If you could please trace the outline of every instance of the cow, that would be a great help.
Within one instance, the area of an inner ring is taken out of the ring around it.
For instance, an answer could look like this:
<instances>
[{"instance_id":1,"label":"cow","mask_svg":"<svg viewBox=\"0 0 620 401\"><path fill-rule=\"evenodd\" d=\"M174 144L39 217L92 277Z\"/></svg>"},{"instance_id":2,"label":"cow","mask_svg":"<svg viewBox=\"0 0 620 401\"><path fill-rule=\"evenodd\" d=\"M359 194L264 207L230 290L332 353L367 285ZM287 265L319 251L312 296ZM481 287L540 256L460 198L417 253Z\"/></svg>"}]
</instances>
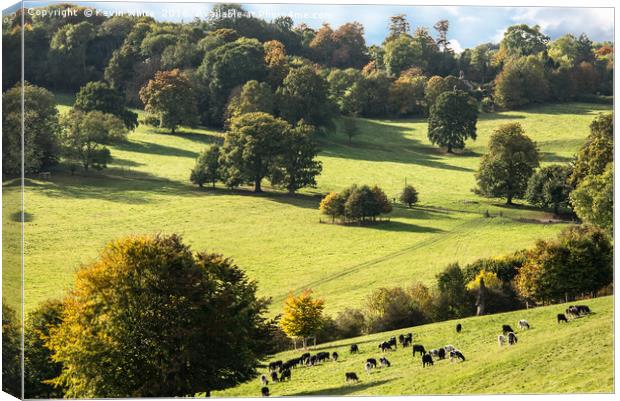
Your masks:
<instances>
[{"instance_id":1,"label":"cow","mask_svg":"<svg viewBox=\"0 0 620 401\"><path fill-rule=\"evenodd\" d=\"M350 347L350 353L352 354L359 353L359 348L357 344L352 344Z\"/></svg>"},{"instance_id":2,"label":"cow","mask_svg":"<svg viewBox=\"0 0 620 401\"><path fill-rule=\"evenodd\" d=\"M504 345L506 342L506 337L503 335L499 335L497 339L498 340L498 344L500 347Z\"/></svg>"},{"instance_id":3,"label":"cow","mask_svg":"<svg viewBox=\"0 0 620 401\"><path fill-rule=\"evenodd\" d=\"M332 355L332 360L335 362L337 362L339 356L337 352L333 352Z\"/></svg>"},{"instance_id":4,"label":"cow","mask_svg":"<svg viewBox=\"0 0 620 401\"><path fill-rule=\"evenodd\" d=\"M320 352L316 354L317 360L317 362L323 362L330 359L330 355L329 352Z\"/></svg>"},{"instance_id":5,"label":"cow","mask_svg":"<svg viewBox=\"0 0 620 401\"><path fill-rule=\"evenodd\" d=\"M316 365L318 363L318 359L316 355L313 355L309 358L308 363L311 367L312 366Z\"/></svg>"},{"instance_id":6,"label":"cow","mask_svg":"<svg viewBox=\"0 0 620 401\"><path fill-rule=\"evenodd\" d=\"M283 363L281 360L277 360L279 361L270 362L268 366L269 371L276 371L282 367Z\"/></svg>"},{"instance_id":7,"label":"cow","mask_svg":"<svg viewBox=\"0 0 620 401\"><path fill-rule=\"evenodd\" d=\"M459 333L462 331L462 324L460 323L459 322L456 326L456 332Z\"/></svg>"},{"instance_id":8,"label":"cow","mask_svg":"<svg viewBox=\"0 0 620 401\"><path fill-rule=\"evenodd\" d=\"M261 389L261 393L263 397L268 397L270 395L269 392L269 388L265 386L264 385Z\"/></svg>"},{"instance_id":9,"label":"cow","mask_svg":"<svg viewBox=\"0 0 620 401\"><path fill-rule=\"evenodd\" d=\"M388 342L389 345L395 349L397 349L397 342L396 337L391 337Z\"/></svg>"},{"instance_id":10,"label":"cow","mask_svg":"<svg viewBox=\"0 0 620 401\"><path fill-rule=\"evenodd\" d=\"M448 353L456 349L455 348L453 345L447 345L443 347L445 351L446 352Z\"/></svg>"},{"instance_id":11,"label":"cow","mask_svg":"<svg viewBox=\"0 0 620 401\"><path fill-rule=\"evenodd\" d=\"M386 352L388 350L392 350L390 343L384 341L378 345L378 348L381 349L382 352Z\"/></svg>"},{"instance_id":12,"label":"cow","mask_svg":"<svg viewBox=\"0 0 620 401\"><path fill-rule=\"evenodd\" d=\"M368 375L369 373L370 375L370 372L373 367L373 366L370 362L366 362L365 365L365 369Z\"/></svg>"},{"instance_id":13,"label":"cow","mask_svg":"<svg viewBox=\"0 0 620 401\"><path fill-rule=\"evenodd\" d=\"M465 361L465 358L463 354L458 350L454 350L450 352L450 362L452 362L456 360Z\"/></svg>"},{"instance_id":14,"label":"cow","mask_svg":"<svg viewBox=\"0 0 620 401\"><path fill-rule=\"evenodd\" d=\"M353 381L357 382L359 379L355 372L346 372L345 375L345 380L346 382Z\"/></svg>"},{"instance_id":15,"label":"cow","mask_svg":"<svg viewBox=\"0 0 620 401\"><path fill-rule=\"evenodd\" d=\"M299 360L301 364L307 364L308 360L310 359L311 355L308 351L300 356Z\"/></svg>"},{"instance_id":16,"label":"cow","mask_svg":"<svg viewBox=\"0 0 620 401\"><path fill-rule=\"evenodd\" d=\"M504 335L507 335L507 333L512 332L514 332L510 325L502 325L502 331Z\"/></svg>"},{"instance_id":17,"label":"cow","mask_svg":"<svg viewBox=\"0 0 620 401\"><path fill-rule=\"evenodd\" d=\"M272 371L270 374L271 378L273 383L277 383L278 381L278 375L276 371Z\"/></svg>"},{"instance_id":18,"label":"cow","mask_svg":"<svg viewBox=\"0 0 620 401\"><path fill-rule=\"evenodd\" d=\"M368 358L366 362L368 364L372 365L373 368L376 368L377 367L377 363L376 359L372 358Z\"/></svg>"},{"instance_id":19,"label":"cow","mask_svg":"<svg viewBox=\"0 0 620 401\"><path fill-rule=\"evenodd\" d=\"M590 314L591 312L590 308L588 306L584 305L577 305L575 306L577 309L579 314L582 315Z\"/></svg>"},{"instance_id":20,"label":"cow","mask_svg":"<svg viewBox=\"0 0 620 401\"><path fill-rule=\"evenodd\" d=\"M419 344L414 344L413 347L413 356L415 356L418 351L421 355L423 355L427 352L426 351L423 345Z\"/></svg>"},{"instance_id":21,"label":"cow","mask_svg":"<svg viewBox=\"0 0 620 401\"><path fill-rule=\"evenodd\" d=\"M518 326L520 330L524 330L528 329L529 331L530 326L528 322L525 320L519 320L518 322Z\"/></svg>"},{"instance_id":22,"label":"cow","mask_svg":"<svg viewBox=\"0 0 620 401\"><path fill-rule=\"evenodd\" d=\"M559 323L563 322L568 323L568 320L564 314L560 313L561 314L557 314L557 322Z\"/></svg>"},{"instance_id":23,"label":"cow","mask_svg":"<svg viewBox=\"0 0 620 401\"><path fill-rule=\"evenodd\" d=\"M287 378L290 382L291 378L291 373L290 369L286 369L282 371L280 379L280 382L283 382L287 380Z\"/></svg>"},{"instance_id":24,"label":"cow","mask_svg":"<svg viewBox=\"0 0 620 401\"><path fill-rule=\"evenodd\" d=\"M401 334L398 336L398 340L401 345L404 343L405 337L403 334Z\"/></svg>"},{"instance_id":25,"label":"cow","mask_svg":"<svg viewBox=\"0 0 620 401\"><path fill-rule=\"evenodd\" d=\"M382 367L390 367L391 365L391 364L387 358L383 357L380 358L380 363Z\"/></svg>"},{"instance_id":26,"label":"cow","mask_svg":"<svg viewBox=\"0 0 620 401\"><path fill-rule=\"evenodd\" d=\"M264 374L262 375L261 376L261 382L263 386L269 385L268 384L268 380L266 375Z\"/></svg>"},{"instance_id":27,"label":"cow","mask_svg":"<svg viewBox=\"0 0 620 401\"><path fill-rule=\"evenodd\" d=\"M408 337L405 337L402 344L403 347L407 347L411 345L412 339Z\"/></svg>"},{"instance_id":28,"label":"cow","mask_svg":"<svg viewBox=\"0 0 620 401\"><path fill-rule=\"evenodd\" d=\"M431 355L429 354L423 354L422 359L423 367L430 366L434 365L433 364L433 360Z\"/></svg>"},{"instance_id":29,"label":"cow","mask_svg":"<svg viewBox=\"0 0 620 401\"><path fill-rule=\"evenodd\" d=\"M445 359L446 353L445 349L444 348L440 348L438 351L438 355L439 359Z\"/></svg>"},{"instance_id":30,"label":"cow","mask_svg":"<svg viewBox=\"0 0 620 401\"><path fill-rule=\"evenodd\" d=\"M566 309L566 315L568 315L574 317L579 317L579 309L576 307L571 305L570 307Z\"/></svg>"},{"instance_id":31,"label":"cow","mask_svg":"<svg viewBox=\"0 0 620 401\"><path fill-rule=\"evenodd\" d=\"M515 345L518 341L517 337L514 332L510 332L509 334L508 332L508 344L511 345Z\"/></svg>"}]
</instances>

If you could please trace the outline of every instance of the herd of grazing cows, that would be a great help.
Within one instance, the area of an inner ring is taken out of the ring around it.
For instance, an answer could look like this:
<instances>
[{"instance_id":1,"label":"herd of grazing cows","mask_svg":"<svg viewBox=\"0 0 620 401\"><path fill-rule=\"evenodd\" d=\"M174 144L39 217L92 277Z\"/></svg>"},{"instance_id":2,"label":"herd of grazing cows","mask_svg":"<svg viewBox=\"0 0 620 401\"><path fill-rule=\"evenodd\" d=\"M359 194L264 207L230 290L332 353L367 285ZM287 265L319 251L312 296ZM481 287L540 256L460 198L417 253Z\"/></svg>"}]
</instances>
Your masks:
<instances>
[{"instance_id":1,"label":"herd of grazing cows","mask_svg":"<svg viewBox=\"0 0 620 401\"><path fill-rule=\"evenodd\" d=\"M452 345L448 345L427 351L423 345L413 343L413 333L406 333L389 339L378 344L378 349L383 353L397 350L399 344L403 349L411 347L413 357L420 353L423 368L433 366L435 361L444 360L448 357L451 362L465 362L465 357L462 352ZM313 355L307 352L298 357L284 362L280 360L268 363L269 378L264 373L261 377L261 392L263 396L270 396L268 385L270 378L272 383L284 382L291 379L291 370L299 366L304 366L308 367L320 365L327 361L337 362L339 357L338 352L328 352L322 351ZM563 313L557 314L557 323L568 323L567 315L573 318L579 318L591 313L590 308L584 305L571 306ZM510 325L504 324L502 328L502 334L498 335L498 343L501 348L506 343L510 346L517 344L518 338ZM391 368L391 363L385 356L381 356L378 363L376 358L367 358L364 367L367 374L371 374L371 371L379 366L383 368ZM356 382L360 380L356 372L345 372L345 382ZM531 326L527 320L518 320L518 327L520 331L529 330ZM361 353L358 344L351 344L349 348L350 355ZM457 323L455 332L460 333L463 329L462 323Z\"/></svg>"}]
</instances>

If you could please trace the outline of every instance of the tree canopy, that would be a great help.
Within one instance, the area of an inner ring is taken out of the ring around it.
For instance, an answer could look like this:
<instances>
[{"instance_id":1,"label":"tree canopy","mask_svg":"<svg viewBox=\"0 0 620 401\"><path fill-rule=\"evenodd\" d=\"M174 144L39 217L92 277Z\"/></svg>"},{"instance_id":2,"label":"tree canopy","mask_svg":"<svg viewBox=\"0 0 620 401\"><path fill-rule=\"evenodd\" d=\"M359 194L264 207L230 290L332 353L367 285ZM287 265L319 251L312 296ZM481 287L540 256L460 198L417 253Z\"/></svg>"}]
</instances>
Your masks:
<instances>
[{"instance_id":1,"label":"tree canopy","mask_svg":"<svg viewBox=\"0 0 620 401\"><path fill-rule=\"evenodd\" d=\"M428 138L434 144L447 148L447 152L450 153L455 149L464 149L466 139L477 139L476 127L478 112L476 105L470 101L469 96L466 92L457 90L443 93L439 95L436 102L431 107L428 122Z\"/></svg>"}]
</instances>

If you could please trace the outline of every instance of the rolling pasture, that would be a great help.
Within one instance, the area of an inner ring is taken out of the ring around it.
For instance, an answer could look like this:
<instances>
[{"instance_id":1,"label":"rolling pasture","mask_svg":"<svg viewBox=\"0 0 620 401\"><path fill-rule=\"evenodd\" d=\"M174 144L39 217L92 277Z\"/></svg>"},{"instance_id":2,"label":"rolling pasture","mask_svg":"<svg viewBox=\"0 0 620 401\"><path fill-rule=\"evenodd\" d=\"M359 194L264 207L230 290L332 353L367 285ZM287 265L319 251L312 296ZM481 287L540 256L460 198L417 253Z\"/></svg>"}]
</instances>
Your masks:
<instances>
[{"instance_id":1,"label":"rolling pasture","mask_svg":"<svg viewBox=\"0 0 620 401\"><path fill-rule=\"evenodd\" d=\"M481 257L494 256L530 246L538 239L552 237L569 223L552 220L551 213L523 205L507 209L499 199L484 199L471 192L475 184L474 175L492 130L503 122L518 121L539 145L545 163L568 162L589 132L588 125L597 113L611 110L611 106L571 103L510 112L480 115L477 141L468 141L465 153L453 155L444 154L427 141L425 120L358 120L361 132L350 145L345 135L338 130L321 139L323 172L318 181L318 188L304 190L293 196L265 186L266 193L258 195L245 188L232 191L219 186L216 190L196 188L187 179L199 152L212 144L223 141L223 133L201 129L182 129L174 135L143 125L129 135L128 142L111 146L114 161L107 170L71 174L62 168L52 172L51 179L42 180L38 176L26 177L25 200L27 217L25 225L26 309L30 310L40 302L51 297L59 297L73 284L73 273L81 265L91 262L106 243L119 236L148 233L180 233L194 249L221 253L232 258L258 283L260 295L273 297L272 314L278 313L287 292L310 288L326 300L326 312L332 314L348 306L360 306L371 289L383 286L408 285L416 281L432 284L436 273L452 262L467 263ZM354 183L381 186L390 198L397 198L406 181L416 187L420 195L420 204L411 210L397 205L388 222L371 226L346 226L321 223L318 207L321 196L332 190L340 190ZM5 197L15 197L20 188L4 182ZM4 221L12 218L12 210L3 208ZM471 391L476 391L485 387L473 381ZM70 99L59 97L66 104L59 109L65 110ZM5 282L12 270L4 269ZM399 386L385 393L398 393ZM424 386L410 391L424 392ZM492 217L482 217L487 209ZM531 383L541 380L533 375Z\"/></svg>"},{"instance_id":2,"label":"rolling pasture","mask_svg":"<svg viewBox=\"0 0 620 401\"><path fill-rule=\"evenodd\" d=\"M541 393L608 393L613 391L613 297L606 297L581 302L590 306L593 314L560 324L556 323L556 314L564 311L568 304L550 306L499 314L437 323L319 345L312 353L321 351L338 352L338 362L327 361L319 366L293 368L291 381L268 384L271 396L352 395L474 394ZM378 347L380 342L407 332L413 332L414 343L423 344L427 350L451 344L464 354L466 361L452 363L448 360L435 360L434 366L423 368L419 354L413 357L411 347L403 348L399 345L397 349L382 354ZM531 330L517 330L518 344L499 348L497 340L503 324L509 324L515 330L519 319L526 319L531 326ZM214 397L260 396L261 382L257 379L225 391L213 393ZM386 356L392 367L378 367L367 374L363 366L367 358ZM303 351L297 350L276 355L272 360L286 360L300 356ZM345 383L345 372L356 372L360 382ZM359 346L360 354L349 354L349 346L354 343ZM463 331L458 335L454 329L457 322L462 323Z\"/></svg>"}]
</instances>

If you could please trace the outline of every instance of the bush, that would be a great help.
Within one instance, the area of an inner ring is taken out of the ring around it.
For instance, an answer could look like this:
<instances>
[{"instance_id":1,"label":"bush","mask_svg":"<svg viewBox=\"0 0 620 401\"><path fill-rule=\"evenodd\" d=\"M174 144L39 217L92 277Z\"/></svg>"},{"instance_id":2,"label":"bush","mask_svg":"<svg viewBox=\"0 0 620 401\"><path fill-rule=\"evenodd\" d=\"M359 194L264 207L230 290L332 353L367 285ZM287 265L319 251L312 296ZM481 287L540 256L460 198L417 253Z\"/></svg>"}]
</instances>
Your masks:
<instances>
[{"instance_id":1,"label":"bush","mask_svg":"<svg viewBox=\"0 0 620 401\"><path fill-rule=\"evenodd\" d=\"M377 217L382 214L386 214L392 212L392 206L384 192L377 185L371 188L366 185L359 187L354 185L339 193L333 192L324 197L320 205L320 209L321 213L332 217L332 223L337 218L344 222L375 222Z\"/></svg>"},{"instance_id":2,"label":"bush","mask_svg":"<svg viewBox=\"0 0 620 401\"><path fill-rule=\"evenodd\" d=\"M345 310L338 313L335 320L336 328L339 334L340 338L348 338L360 336L364 331L366 323L364 315L362 311L358 309L346 308Z\"/></svg>"},{"instance_id":3,"label":"bush","mask_svg":"<svg viewBox=\"0 0 620 401\"><path fill-rule=\"evenodd\" d=\"M480 102L480 107L481 111L486 113L490 113L495 111L495 105L493 101L490 97L484 97Z\"/></svg>"},{"instance_id":4,"label":"bush","mask_svg":"<svg viewBox=\"0 0 620 401\"><path fill-rule=\"evenodd\" d=\"M429 320L427 316L414 302L410 294L399 286L394 288L380 288L369 295L366 302L366 311L367 331L370 333L375 333L424 324Z\"/></svg>"},{"instance_id":5,"label":"bush","mask_svg":"<svg viewBox=\"0 0 620 401\"><path fill-rule=\"evenodd\" d=\"M417 203L419 199L417 190L411 185L407 185L403 190L403 191L400 196L400 201L405 204L409 206L411 208L413 205Z\"/></svg>"}]
</instances>

